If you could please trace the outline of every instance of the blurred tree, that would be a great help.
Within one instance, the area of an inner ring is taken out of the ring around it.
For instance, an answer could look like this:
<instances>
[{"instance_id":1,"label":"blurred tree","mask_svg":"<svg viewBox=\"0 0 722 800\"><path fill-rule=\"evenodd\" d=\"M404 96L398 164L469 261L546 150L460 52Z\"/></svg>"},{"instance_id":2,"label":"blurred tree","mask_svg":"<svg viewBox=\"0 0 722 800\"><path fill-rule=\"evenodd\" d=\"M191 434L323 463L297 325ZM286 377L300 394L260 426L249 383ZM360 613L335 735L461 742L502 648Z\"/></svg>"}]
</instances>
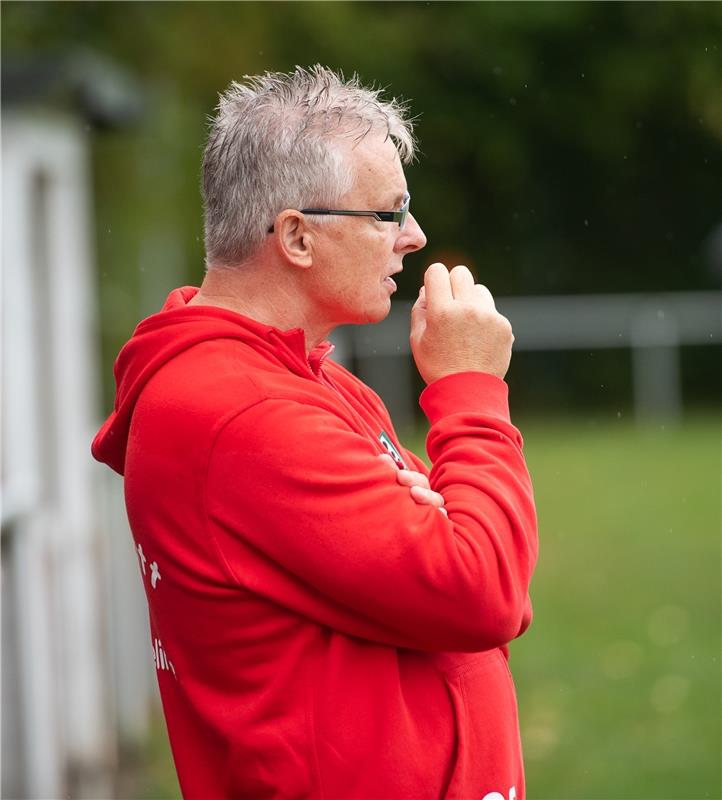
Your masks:
<instances>
[{"instance_id":1,"label":"blurred tree","mask_svg":"<svg viewBox=\"0 0 722 800\"><path fill-rule=\"evenodd\" d=\"M435 257L467 262L497 294L638 291L713 288L717 279L704 263L704 239L721 219L719 187L722 152L722 5L713 3L432 3L424 2L134 3L8 2L2 8L3 59L22 51L83 47L95 48L126 66L147 86L146 123L136 131L97 140L97 226L102 284L110 324L105 347L112 354L139 315L158 303L164 283L200 280L203 260L201 208L197 182L206 120L227 83L245 74L322 62L360 75L412 100L422 147L420 163L409 170L414 212L430 238L426 252L409 257L399 296L416 294L421 268Z\"/></svg>"}]
</instances>

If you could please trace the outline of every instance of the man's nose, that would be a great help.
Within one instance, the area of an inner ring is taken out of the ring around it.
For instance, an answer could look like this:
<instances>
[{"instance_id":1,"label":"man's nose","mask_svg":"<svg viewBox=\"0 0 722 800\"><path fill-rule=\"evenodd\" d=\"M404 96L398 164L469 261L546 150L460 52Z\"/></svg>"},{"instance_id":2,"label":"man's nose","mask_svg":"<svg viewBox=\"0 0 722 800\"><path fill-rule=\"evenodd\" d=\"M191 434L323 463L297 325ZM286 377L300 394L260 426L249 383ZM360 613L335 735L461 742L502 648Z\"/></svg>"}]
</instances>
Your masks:
<instances>
[{"instance_id":1,"label":"man's nose","mask_svg":"<svg viewBox=\"0 0 722 800\"><path fill-rule=\"evenodd\" d=\"M396 242L396 250L408 253L419 250L425 246L427 241L426 237L418 223L413 215L409 212L404 226L401 230Z\"/></svg>"}]
</instances>

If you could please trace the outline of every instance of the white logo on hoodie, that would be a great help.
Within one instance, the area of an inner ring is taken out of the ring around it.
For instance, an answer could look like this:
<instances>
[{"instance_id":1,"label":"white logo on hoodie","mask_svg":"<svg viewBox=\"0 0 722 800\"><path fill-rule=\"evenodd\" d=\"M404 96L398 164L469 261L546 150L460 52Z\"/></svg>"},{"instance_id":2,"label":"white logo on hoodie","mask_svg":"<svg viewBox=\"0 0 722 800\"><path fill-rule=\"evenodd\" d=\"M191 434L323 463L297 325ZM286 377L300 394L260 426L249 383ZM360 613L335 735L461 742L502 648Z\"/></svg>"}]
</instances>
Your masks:
<instances>
[{"instance_id":1,"label":"white logo on hoodie","mask_svg":"<svg viewBox=\"0 0 722 800\"><path fill-rule=\"evenodd\" d=\"M502 793L494 791L486 794L481 800L507 800L507 798ZM509 800L516 800L516 790L515 786L511 786L509 790L508 799Z\"/></svg>"}]
</instances>

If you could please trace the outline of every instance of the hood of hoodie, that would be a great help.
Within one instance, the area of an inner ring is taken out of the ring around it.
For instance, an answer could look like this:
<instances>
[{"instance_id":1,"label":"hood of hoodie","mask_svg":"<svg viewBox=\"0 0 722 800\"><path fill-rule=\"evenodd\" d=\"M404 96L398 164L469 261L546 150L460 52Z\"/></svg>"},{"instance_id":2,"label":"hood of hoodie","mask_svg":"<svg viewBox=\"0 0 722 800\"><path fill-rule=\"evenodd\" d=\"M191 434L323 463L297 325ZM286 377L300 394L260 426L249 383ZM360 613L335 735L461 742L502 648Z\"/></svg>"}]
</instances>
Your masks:
<instances>
[{"instance_id":1,"label":"hood of hoodie","mask_svg":"<svg viewBox=\"0 0 722 800\"><path fill-rule=\"evenodd\" d=\"M171 292L160 312L151 316L139 323L130 339L120 352L114 366L116 389L114 409L94 438L91 449L94 458L106 464L120 474L124 474L127 441L133 413L139 396L148 382L162 366L188 349L202 342L215 339L235 339L246 343L272 360L283 365L294 373L312 378L318 374L322 361L334 348L329 342L322 342L307 356L304 330L298 328L284 331L256 321L230 310L211 306L187 305L199 290L195 287L182 287Z\"/></svg>"}]
</instances>

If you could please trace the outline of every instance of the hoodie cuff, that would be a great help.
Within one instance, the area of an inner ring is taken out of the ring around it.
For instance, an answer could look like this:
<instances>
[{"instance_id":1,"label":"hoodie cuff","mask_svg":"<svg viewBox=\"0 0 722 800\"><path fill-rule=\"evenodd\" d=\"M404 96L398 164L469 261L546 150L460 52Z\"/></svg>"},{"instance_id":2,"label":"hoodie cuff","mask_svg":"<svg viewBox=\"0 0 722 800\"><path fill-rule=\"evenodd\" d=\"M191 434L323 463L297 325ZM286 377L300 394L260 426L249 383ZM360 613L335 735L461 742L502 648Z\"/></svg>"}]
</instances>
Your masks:
<instances>
[{"instance_id":1,"label":"hoodie cuff","mask_svg":"<svg viewBox=\"0 0 722 800\"><path fill-rule=\"evenodd\" d=\"M508 386L505 381L490 373L478 372L461 372L445 376L429 384L420 395L419 404L432 425L444 417L457 413L472 412L489 414L510 421L508 401Z\"/></svg>"}]
</instances>

